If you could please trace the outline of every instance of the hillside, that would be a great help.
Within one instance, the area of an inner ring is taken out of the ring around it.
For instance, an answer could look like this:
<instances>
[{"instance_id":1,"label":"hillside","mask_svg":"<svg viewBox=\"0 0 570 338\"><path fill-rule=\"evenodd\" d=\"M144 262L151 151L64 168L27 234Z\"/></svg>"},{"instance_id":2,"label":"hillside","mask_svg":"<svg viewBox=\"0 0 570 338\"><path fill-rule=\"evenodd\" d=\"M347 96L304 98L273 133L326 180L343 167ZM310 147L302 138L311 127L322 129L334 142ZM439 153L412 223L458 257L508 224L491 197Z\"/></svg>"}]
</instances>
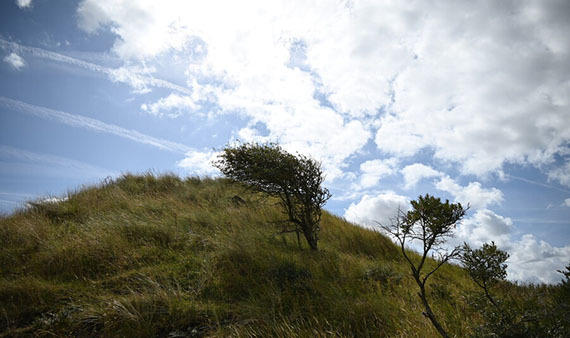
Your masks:
<instances>
[{"instance_id":1,"label":"hillside","mask_svg":"<svg viewBox=\"0 0 570 338\"><path fill-rule=\"evenodd\" d=\"M383 235L354 225L327 213L323 216L318 252L312 252L304 242L300 249L293 234L277 235L277 222L283 219L281 211L272 200L223 179L193 178L182 179L172 175L156 176L148 174L139 176L129 175L69 193L67 199L59 202L37 202L0 220L0 336L51 336L198 337L204 336L269 337L438 337L437 333L423 316L415 285L396 247ZM484 320L471 304L477 289L463 269L449 264L435 274L428 287L434 310L451 334L461 337L470 335ZM552 287L522 286L504 283L499 287L504 295L516 295L534 303L540 294L542 302L551 302Z\"/></svg>"}]
</instances>

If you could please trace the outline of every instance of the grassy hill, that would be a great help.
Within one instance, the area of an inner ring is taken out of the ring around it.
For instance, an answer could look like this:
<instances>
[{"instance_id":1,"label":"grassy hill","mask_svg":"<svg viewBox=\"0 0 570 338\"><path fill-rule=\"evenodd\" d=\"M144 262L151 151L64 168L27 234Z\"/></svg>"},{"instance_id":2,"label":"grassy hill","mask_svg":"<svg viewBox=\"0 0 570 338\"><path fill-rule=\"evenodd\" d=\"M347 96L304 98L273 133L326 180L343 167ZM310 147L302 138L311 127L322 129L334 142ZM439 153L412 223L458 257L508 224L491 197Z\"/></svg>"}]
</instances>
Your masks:
<instances>
[{"instance_id":1,"label":"grassy hill","mask_svg":"<svg viewBox=\"0 0 570 338\"><path fill-rule=\"evenodd\" d=\"M305 243L299 248L294 234L277 235L277 222L284 218L275 202L265 196L251 193L240 186L223 179L180 178L172 175L156 176L148 174L140 176L129 175L70 193L65 201L31 203L29 207L0 219L0 336L21 336L228 337L438 337L437 333L423 316L417 289L397 248L383 235L351 224L338 217L325 213L322 222L318 252L312 252ZM478 291L463 269L450 264L439 271L428 286L435 313L450 333L459 337L471 335L484 318L471 305L473 296ZM502 293L534 301L551 301L552 286L519 286L504 282L500 287Z\"/></svg>"}]
</instances>

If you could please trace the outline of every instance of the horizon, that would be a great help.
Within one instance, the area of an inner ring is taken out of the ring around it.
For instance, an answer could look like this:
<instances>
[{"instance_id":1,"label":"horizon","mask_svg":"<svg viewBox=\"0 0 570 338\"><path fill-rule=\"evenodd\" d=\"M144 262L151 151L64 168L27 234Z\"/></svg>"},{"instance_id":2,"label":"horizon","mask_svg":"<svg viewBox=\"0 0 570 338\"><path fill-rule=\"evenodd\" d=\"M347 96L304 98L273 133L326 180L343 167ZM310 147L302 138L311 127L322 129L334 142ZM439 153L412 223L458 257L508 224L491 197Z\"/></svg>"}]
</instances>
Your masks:
<instances>
[{"instance_id":1,"label":"horizon","mask_svg":"<svg viewBox=\"0 0 570 338\"><path fill-rule=\"evenodd\" d=\"M472 207L449 245L466 242L476 247L492 240L510 255L507 279L520 282L557 283L564 277L559 273L570 261L570 35L570 4L566 1L526 1L518 3L424 2L412 4L357 1L240 3L216 1L201 5L172 0L157 4L152 1L87 0L52 3L39 0L13 0L0 3L0 135L0 211L8 214L28 201L44 197L61 197L68 191L128 172L171 172L181 176L220 175L210 164L218 149L232 142L278 142L286 151L302 153L322 162L327 179L325 185L333 195L324 209L368 228L389 220L400 206L406 207L412 199L427 193Z\"/></svg>"}]
</instances>

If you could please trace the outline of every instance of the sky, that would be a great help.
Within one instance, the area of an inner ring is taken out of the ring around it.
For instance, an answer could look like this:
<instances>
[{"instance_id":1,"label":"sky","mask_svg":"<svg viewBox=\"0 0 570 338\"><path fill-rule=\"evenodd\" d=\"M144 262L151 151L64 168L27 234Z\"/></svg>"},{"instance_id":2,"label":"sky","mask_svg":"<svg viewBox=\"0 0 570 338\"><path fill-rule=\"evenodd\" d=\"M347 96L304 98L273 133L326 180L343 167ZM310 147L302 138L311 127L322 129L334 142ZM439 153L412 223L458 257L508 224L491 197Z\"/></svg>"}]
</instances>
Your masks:
<instances>
[{"instance_id":1,"label":"sky","mask_svg":"<svg viewBox=\"0 0 570 338\"><path fill-rule=\"evenodd\" d=\"M278 142L288 151L307 155L321 162L326 174L326 186L333 195L324 209L371 229L388 223L399 207L406 211L410 201L426 193L471 207L448 246L468 243L476 247L491 240L510 254L507 279L528 283L558 283L563 277L558 271L570 263L570 19L569 0L485 1L336 1L269 1L83 0L79 1L7 0L0 2L0 211L7 214L35 199L62 198L69 192L129 172L170 172L185 176L220 175L210 164L220 149L234 142Z\"/></svg>"}]
</instances>

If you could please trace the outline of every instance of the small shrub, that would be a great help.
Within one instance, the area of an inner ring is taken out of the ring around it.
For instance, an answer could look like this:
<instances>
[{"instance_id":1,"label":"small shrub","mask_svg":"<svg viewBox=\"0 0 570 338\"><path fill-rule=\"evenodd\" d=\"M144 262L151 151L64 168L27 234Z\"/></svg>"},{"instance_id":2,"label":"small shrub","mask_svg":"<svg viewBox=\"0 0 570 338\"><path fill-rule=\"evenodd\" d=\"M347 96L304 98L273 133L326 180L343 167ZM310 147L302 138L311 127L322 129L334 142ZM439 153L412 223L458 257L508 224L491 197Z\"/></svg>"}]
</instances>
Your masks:
<instances>
[{"instance_id":1,"label":"small shrub","mask_svg":"<svg viewBox=\"0 0 570 338\"><path fill-rule=\"evenodd\" d=\"M310 271L304 268L299 267L293 262L286 261L281 263L274 268L269 271L269 276L277 285L282 291L289 289L293 290L294 292L299 291L306 291L308 288L308 282L312 279L312 275Z\"/></svg>"},{"instance_id":2,"label":"small shrub","mask_svg":"<svg viewBox=\"0 0 570 338\"><path fill-rule=\"evenodd\" d=\"M378 282L382 284L397 284L401 282L403 276L399 272L394 270L390 265L384 264L386 265L381 265L372 267L363 272L363 279Z\"/></svg>"}]
</instances>

